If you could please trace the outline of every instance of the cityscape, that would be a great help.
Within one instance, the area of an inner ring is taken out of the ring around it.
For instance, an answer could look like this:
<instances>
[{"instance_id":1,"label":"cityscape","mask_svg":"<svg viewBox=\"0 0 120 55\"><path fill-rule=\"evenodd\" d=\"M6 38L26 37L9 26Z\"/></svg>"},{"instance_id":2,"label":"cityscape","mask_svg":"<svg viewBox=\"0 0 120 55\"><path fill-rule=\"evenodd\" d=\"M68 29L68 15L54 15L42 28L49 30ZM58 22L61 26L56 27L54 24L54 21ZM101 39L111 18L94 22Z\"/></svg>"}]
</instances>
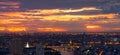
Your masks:
<instances>
[{"instance_id":1,"label":"cityscape","mask_svg":"<svg viewBox=\"0 0 120 55\"><path fill-rule=\"evenodd\" d=\"M0 0L0 55L120 55L120 0Z\"/></svg>"},{"instance_id":2,"label":"cityscape","mask_svg":"<svg viewBox=\"0 0 120 55\"><path fill-rule=\"evenodd\" d=\"M23 33L1 33L0 36L0 55L120 55L120 33L118 32L100 32L96 33L92 32L87 33L85 32L80 32L80 33L78 32L74 33L68 32L64 32L52 33L54 32L48 33L25 33L21 32Z\"/></svg>"}]
</instances>

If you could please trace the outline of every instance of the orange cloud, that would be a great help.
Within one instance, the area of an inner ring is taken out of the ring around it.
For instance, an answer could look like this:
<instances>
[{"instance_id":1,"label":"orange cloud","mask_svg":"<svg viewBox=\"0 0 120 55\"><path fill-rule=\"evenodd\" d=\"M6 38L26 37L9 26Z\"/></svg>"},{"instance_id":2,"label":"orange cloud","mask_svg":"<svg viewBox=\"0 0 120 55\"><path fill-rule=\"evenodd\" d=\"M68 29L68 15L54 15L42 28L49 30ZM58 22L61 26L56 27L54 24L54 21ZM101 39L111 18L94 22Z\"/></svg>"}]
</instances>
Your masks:
<instances>
[{"instance_id":1,"label":"orange cloud","mask_svg":"<svg viewBox=\"0 0 120 55\"><path fill-rule=\"evenodd\" d=\"M89 32L96 32L105 31L100 29L102 29L102 27L101 26L95 25L86 25L86 31Z\"/></svg>"},{"instance_id":2,"label":"orange cloud","mask_svg":"<svg viewBox=\"0 0 120 55\"><path fill-rule=\"evenodd\" d=\"M114 30L120 30L120 28L111 28Z\"/></svg>"},{"instance_id":3,"label":"orange cloud","mask_svg":"<svg viewBox=\"0 0 120 55\"><path fill-rule=\"evenodd\" d=\"M10 32L17 32L26 31L26 27L10 27L6 29Z\"/></svg>"},{"instance_id":4,"label":"orange cloud","mask_svg":"<svg viewBox=\"0 0 120 55\"><path fill-rule=\"evenodd\" d=\"M94 25L90 25L86 26L87 29L91 29L102 28L100 26Z\"/></svg>"},{"instance_id":5,"label":"orange cloud","mask_svg":"<svg viewBox=\"0 0 120 55\"><path fill-rule=\"evenodd\" d=\"M119 14L114 14L110 13L112 14L102 14L94 15L92 16L99 17L103 17L110 18L114 18Z\"/></svg>"},{"instance_id":6,"label":"orange cloud","mask_svg":"<svg viewBox=\"0 0 120 55\"><path fill-rule=\"evenodd\" d=\"M15 22L11 20L7 19L9 20L5 19L7 20L0 20L0 24L20 24L22 22Z\"/></svg>"},{"instance_id":7,"label":"orange cloud","mask_svg":"<svg viewBox=\"0 0 120 55\"><path fill-rule=\"evenodd\" d=\"M80 18L76 18L68 15L58 15L60 16L57 15L53 16L48 16L42 17L44 18L40 20L44 20L55 21L53 20L58 21L72 21L70 20L74 21L79 19Z\"/></svg>"},{"instance_id":8,"label":"orange cloud","mask_svg":"<svg viewBox=\"0 0 120 55\"><path fill-rule=\"evenodd\" d=\"M95 15L56 15L44 16L40 18L44 18L41 20L45 20L54 21L52 20L61 21L72 21L70 20L75 21L76 21L80 19L86 20L94 18L98 18L102 17L109 18L114 18L118 15L116 14L99 14ZM33 15L33 17L34 17L34 16Z\"/></svg>"},{"instance_id":9,"label":"orange cloud","mask_svg":"<svg viewBox=\"0 0 120 55\"><path fill-rule=\"evenodd\" d=\"M87 24L86 27L86 31L89 32L104 32L112 30L112 29L105 27L104 27L97 25L93 25Z\"/></svg>"},{"instance_id":10,"label":"orange cloud","mask_svg":"<svg viewBox=\"0 0 120 55\"><path fill-rule=\"evenodd\" d=\"M66 32L67 30L60 28L38 28L38 31L43 32Z\"/></svg>"},{"instance_id":11,"label":"orange cloud","mask_svg":"<svg viewBox=\"0 0 120 55\"><path fill-rule=\"evenodd\" d=\"M24 12L0 12L1 15L4 15L2 16L0 16L0 18L7 18L18 19L19 17L19 19L23 18L26 19L30 18L34 19L35 18L43 20L47 20L52 21L54 20L59 21L71 21L71 20L75 21L80 19L89 20L87 19L98 18L102 17L109 18L114 18L119 14L111 14L113 13L109 14L104 14L90 15L70 15L69 13L64 15L63 13L63 16L61 11L58 10L60 9L54 9L52 10L44 10L38 11L34 10L36 11L33 10ZM76 12L80 10L72 10L72 12ZM61 15L53 15L57 13L61 13ZM85 9L86 11L87 8L82 8L83 11ZM45 14L49 16L47 16L41 15L41 14ZM90 9L96 9L94 8L88 8ZM3 17L6 16L8 17ZM49 15L50 14L52 15Z\"/></svg>"},{"instance_id":12,"label":"orange cloud","mask_svg":"<svg viewBox=\"0 0 120 55\"><path fill-rule=\"evenodd\" d=\"M0 31L4 31L5 29L5 27L0 27Z\"/></svg>"}]
</instances>

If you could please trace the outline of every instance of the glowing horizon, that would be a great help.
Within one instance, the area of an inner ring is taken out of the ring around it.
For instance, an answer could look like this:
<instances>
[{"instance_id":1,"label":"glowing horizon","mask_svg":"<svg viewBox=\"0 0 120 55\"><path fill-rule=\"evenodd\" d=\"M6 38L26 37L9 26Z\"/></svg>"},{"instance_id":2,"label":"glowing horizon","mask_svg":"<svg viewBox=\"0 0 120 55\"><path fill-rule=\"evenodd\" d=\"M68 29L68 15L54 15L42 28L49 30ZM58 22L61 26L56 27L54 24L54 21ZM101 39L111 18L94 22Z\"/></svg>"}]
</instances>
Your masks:
<instances>
[{"instance_id":1,"label":"glowing horizon","mask_svg":"<svg viewBox=\"0 0 120 55\"><path fill-rule=\"evenodd\" d=\"M96 1L90 0L92 1L85 0L73 1L75 0L66 1L56 0L56 2L52 1L54 0L49 1L39 0L35 1L31 0L22 0L17 1L11 0L12 1L5 0L1 0L0 3L0 32L8 31L9 32L20 32L24 31L29 32L29 31L38 32L72 32L83 32L87 31L98 32L119 32L120 30L120 25L119 27L120 19L120 12L117 6L120 5L116 0L113 2L111 1L104 3L106 1ZM96 4L97 3L99 4Z\"/></svg>"}]
</instances>

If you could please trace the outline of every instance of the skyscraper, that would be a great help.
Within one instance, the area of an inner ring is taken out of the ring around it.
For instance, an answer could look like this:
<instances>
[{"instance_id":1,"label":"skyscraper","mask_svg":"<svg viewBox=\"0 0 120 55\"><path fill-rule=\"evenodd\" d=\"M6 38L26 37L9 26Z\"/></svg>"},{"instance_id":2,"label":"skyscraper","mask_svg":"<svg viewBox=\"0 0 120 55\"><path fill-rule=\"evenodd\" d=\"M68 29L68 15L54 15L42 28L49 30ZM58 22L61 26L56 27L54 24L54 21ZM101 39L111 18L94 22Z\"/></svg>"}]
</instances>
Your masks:
<instances>
[{"instance_id":1,"label":"skyscraper","mask_svg":"<svg viewBox=\"0 0 120 55\"><path fill-rule=\"evenodd\" d=\"M39 45L37 46L36 47L36 55L44 55L44 50L43 46Z\"/></svg>"}]
</instances>

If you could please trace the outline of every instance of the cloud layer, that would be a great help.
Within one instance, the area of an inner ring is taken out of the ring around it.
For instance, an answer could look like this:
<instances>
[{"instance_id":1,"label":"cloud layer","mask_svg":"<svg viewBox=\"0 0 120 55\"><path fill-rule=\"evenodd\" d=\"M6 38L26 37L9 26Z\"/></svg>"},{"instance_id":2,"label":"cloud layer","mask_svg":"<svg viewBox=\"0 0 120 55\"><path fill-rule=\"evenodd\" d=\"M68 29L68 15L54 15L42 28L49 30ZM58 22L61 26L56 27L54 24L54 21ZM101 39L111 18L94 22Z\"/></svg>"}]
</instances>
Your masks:
<instances>
[{"instance_id":1,"label":"cloud layer","mask_svg":"<svg viewBox=\"0 0 120 55\"><path fill-rule=\"evenodd\" d=\"M10 0L12 1L5 0L1 0L0 3L0 31L15 32L23 31L44 32L67 32L65 31L72 32L105 32L109 31L113 32L118 31L116 32L120 31L120 25L119 27L120 19L120 14L119 16L120 10L119 12L120 6L120 1L118 0L111 1L109 0L74 0L50 0L35 0L37 1L31 0Z\"/></svg>"}]
</instances>

